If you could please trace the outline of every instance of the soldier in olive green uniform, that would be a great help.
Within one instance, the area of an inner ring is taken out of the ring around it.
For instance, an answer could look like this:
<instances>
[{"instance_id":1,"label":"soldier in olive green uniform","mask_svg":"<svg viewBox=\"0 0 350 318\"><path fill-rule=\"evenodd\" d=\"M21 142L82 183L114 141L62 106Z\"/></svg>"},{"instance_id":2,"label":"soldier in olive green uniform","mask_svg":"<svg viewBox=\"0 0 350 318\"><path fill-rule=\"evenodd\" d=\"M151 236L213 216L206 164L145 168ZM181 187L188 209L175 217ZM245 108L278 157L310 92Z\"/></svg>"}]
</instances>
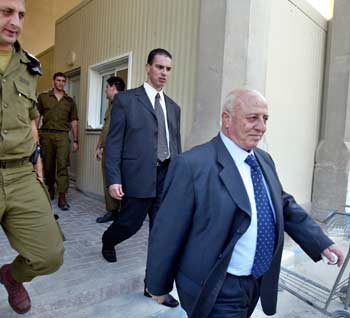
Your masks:
<instances>
[{"instance_id":1,"label":"soldier in olive green uniform","mask_svg":"<svg viewBox=\"0 0 350 318\"><path fill-rule=\"evenodd\" d=\"M73 140L73 152L78 151L78 119L77 108L74 99L66 94L64 90L64 86L66 82L66 78L65 74L59 72L54 74L53 80L54 86L52 90L43 93L38 96L38 100L37 107L40 113L43 118L42 125L40 129L40 140L43 150L43 157L45 182L48 187L51 199L54 199L55 187L55 182L59 193L58 202L58 206L63 210L68 210L69 206L66 199L66 195L69 187L69 176L68 172L70 153L70 148L69 131L72 126Z\"/></svg>"},{"instance_id":2,"label":"soldier in olive green uniform","mask_svg":"<svg viewBox=\"0 0 350 318\"><path fill-rule=\"evenodd\" d=\"M107 110L105 114L104 123L98 143L96 149L96 158L99 162L102 158L102 170L104 191L104 195L106 206L107 211L104 216L96 218L96 222L101 223L112 221L116 215L120 208L120 201L113 198L110 195L106 185L105 172L103 151L110 123L110 120L112 104L113 99L120 91L124 91L125 87L125 84L122 78L113 76L107 80L106 91L106 96L109 101L109 105Z\"/></svg>"},{"instance_id":3,"label":"soldier in olive green uniform","mask_svg":"<svg viewBox=\"0 0 350 318\"><path fill-rule=\"evenodd\" d=\"M11 264L3 265L0 270L0 283L4 285L8 293L8 302L17 313L24 313L30 310L31 306L30 298L22 283L30 281L37 276L51 273L57 270L63 262L63 256L64 250L62 238L58 225L55 221L51 205L42 177L42 171L36 124L39 114L35 108L37 79L41 73L40 62L24 51L16 40L22 28L25 8L24 0L0 0L0 85L1 89L0 102L0 223L11 245L19 253ZM36 172L30 158L35 162Z\"/></svg>"}]
</instances>

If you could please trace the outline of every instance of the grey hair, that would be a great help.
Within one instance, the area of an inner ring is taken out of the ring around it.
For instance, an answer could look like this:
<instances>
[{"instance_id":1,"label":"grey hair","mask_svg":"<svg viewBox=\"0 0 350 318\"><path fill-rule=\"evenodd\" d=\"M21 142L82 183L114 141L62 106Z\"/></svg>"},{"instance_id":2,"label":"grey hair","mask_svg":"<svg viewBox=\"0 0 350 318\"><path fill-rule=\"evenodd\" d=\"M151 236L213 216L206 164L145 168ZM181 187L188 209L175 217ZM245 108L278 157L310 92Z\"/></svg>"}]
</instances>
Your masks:
<instances>
[{"instance_id":1,"label":"grey hair","mask_svg":"<svg viewBox=\"0 0 350 318\"><path fill-rule=\"evenodd\" d=\"M223 108L222 106L223 111L230 113L232 113L234 110L235 106L237 103L238 95L236 90L229 92L228 95L225 96L223 103Z\"/></svg>"},{"instance_id":2,"label":"grey hair","mask_svg":"<svg viewBox=\"0 0 350 318\"><path fill-rule=\"evenodd\" d=\"M247 88L238 88L240 89L235 89L229 92L224 99L222 107L222 110L229 113L234 113L236 107L242 103L243 103L241 96L245 95L246 94L253 94L258 96L263 100L265 100L265 98L261 93L256 90L251 89Z\"/></svg>"}]
</instances>

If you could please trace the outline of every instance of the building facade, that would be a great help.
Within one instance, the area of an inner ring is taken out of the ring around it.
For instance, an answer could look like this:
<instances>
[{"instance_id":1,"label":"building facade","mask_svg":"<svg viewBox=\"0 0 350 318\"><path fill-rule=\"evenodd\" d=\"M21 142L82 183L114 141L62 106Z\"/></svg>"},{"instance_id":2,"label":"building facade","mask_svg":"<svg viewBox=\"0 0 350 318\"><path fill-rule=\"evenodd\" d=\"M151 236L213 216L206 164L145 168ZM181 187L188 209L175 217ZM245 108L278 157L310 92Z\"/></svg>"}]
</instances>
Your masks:
<instances>
[{"instance_id":1,"label":"building facade","mask_svg":"<svg viewBox=\"0 0 350 318\"><path fill-rule=\"evenodd\" d=\"M320 131L322 112L323 82L325 66L327 38L327 22L306 0L189 0L127 0L85 0L56 22L55 45L52 69L66 72L74 84L73 91L78 95L81 132L79 153L76 159L76 183L78 188L88 193L102 194L102 182L100 165L95 159L94 153L102 123L105 106L104 90L105 80L112 74L123 76L127 81L128 89L142 85L145 78L144 69L148 52L155 47L167 48L174 56L174 71L165 92L179 103L182 109L182 140L185 149L208 140L216 134L220 127L221 106L223 98L229 90L235 87L248 86L259 90L267 97L270 107L270 119L268 123L268 131L261 145L273 155L282 182L286 190L294 194L299 202L309 208L313 191L315 156L321 137ZM45 52L40 58L47 58Z\"/></svg>"}]
</instances>

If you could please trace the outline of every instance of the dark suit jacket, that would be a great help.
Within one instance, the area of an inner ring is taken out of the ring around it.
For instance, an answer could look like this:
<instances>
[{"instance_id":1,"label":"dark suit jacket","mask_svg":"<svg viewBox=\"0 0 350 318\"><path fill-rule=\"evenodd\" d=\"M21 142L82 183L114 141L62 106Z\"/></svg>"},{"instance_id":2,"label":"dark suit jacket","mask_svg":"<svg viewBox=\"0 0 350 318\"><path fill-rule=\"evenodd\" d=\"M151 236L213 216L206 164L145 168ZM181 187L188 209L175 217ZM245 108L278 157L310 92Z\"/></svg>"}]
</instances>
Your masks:
<instances>
[{"instance_id":1,"label":"dark suit jacket","mask_svg":"<svg viewBox=\"0 0 350 318\"><path fill-rule=\"evenodd\" d=\"M211 311L223 283L234 246L238 240L247 229L250 223L251 211L248 196L236 165L219 136L208 142L182 154L170 165L164 189L163 200L151 233L147 269L147 287L153 295L162 295L171 291L175 279L181 304L191 318L206 318ZM268 153L256 148L254 152L260 165L269 188L276 216L277 234L276 248L270 269L262 276L261 291L261 301L265 314L275 314L276 306L278 282L283 244L284 230L293 238L314 261L320 260L320 253L333 243L323 233L319 227L295 201L292 196L284 192L277 175L274 164Z\"/></svg>"},{"instance_id":2,"label":"dark suit jacket","mask_svg":"<svg viewBox=\"0 0 350 318\"><path fill-rule=\"evenodd\" d=\"M114 97L111 115L111 122L104 150L105 154L106 177L108 186L112 184L122 184L124 193L128 196L142 198L155 197L156 193L157 175L157 136L158 130L155 112L143 86L123 92L121 92ZM168 97L164 94L167 113L167 120L169 131L169 141L170 155L172 159L181 152L180 121L180 107Z\"/></svg>"}]
</instances>

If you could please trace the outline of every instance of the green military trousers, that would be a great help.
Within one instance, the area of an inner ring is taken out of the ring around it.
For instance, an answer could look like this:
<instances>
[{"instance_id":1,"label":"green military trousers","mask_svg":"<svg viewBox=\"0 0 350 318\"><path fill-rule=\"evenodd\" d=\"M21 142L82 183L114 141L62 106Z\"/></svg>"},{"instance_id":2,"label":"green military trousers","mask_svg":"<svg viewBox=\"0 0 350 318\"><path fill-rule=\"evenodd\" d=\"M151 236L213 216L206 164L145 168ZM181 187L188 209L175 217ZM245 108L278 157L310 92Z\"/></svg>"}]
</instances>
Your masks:
<instances>
[{"instance_id":1,"label":"green military trousers","mask_svg":"<svg viewBox=\"0 0 350 318\"><path fill-rule=\"evenodd\" d=\"M115 199L110 196L106 183L105 166L104 154L102 154L102 158L101 162L102 168L103 184L104 192L104 196L106 207L106 211L111 212L118 212L120 208L121 201Z\"/></svg>"},{"instance_id":2,"label":"green military trousers","mask_svg":"<svg viewBox=\"0 0 350 318\"><path fill-rule=\"evenodd\" d=\"M19 282L26 282L30 281L37 276L51 273L57 270L63 263L64 246L63 245L62 235L53 213L49 197L46 188L37 178L32 166L29 162L21 166L13 168L0 168L0 223L8 239L10 244L19 254L15 259L11 265L11 272L15 280Z\"/></svg>"},{"instance_id":3,"label":"green military trousers","mask_svg":"<svg viewBox=\"0 0 350 318\"><path fill-rule=\"evenodd\" d=\"M68 172L70 152L70 145L69 136L68 132L62 132L56 131L52 132L46 131L40 131L40 141L43 151L43 159L45 182L49 189L54 188L55 182L57 186L57 192L68 192L69 184L69 176Z\"/></svg>"}]
</instances>

